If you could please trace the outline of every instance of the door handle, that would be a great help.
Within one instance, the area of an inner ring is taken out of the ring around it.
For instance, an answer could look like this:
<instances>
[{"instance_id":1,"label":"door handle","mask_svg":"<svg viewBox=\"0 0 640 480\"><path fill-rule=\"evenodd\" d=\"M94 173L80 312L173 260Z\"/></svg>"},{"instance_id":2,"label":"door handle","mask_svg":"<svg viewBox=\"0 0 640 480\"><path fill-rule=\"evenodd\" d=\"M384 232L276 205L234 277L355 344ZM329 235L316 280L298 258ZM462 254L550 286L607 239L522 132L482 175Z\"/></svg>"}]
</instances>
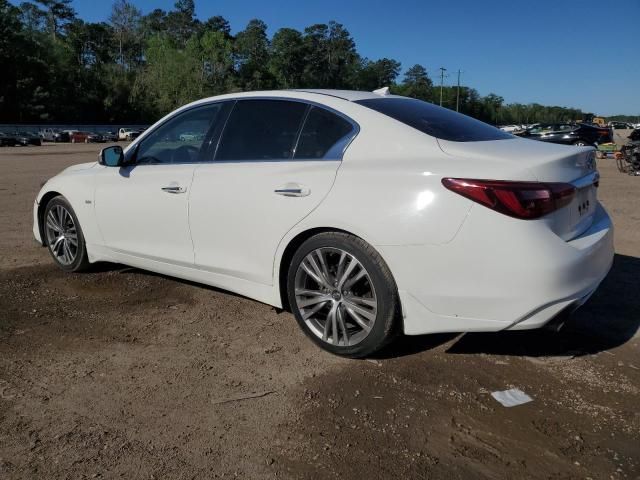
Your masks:
<instances>
[{"instance_id":1,"label":"door handle","mask_svg":"<svg viewBox=\"0 0 640 480\"><path fill-rule=\"evenodd\" d=\"M284 196L293 197L301 197L310 195L311 191L308 187L299 184L293 183L289 183L275 189L274 193Z\"/></svg>"},{"instance_id":2,"label":"door handle","mask_svg":"<svg viewBox=\"0 0 640 480\"><path fill-rule=\"evenodd\" d=\"M165 192L175 194L184 193L186 192L186 188L178 186L179 185L171 185L169 186L161 187L161 190Z\"/></svg>"}]
</instances>

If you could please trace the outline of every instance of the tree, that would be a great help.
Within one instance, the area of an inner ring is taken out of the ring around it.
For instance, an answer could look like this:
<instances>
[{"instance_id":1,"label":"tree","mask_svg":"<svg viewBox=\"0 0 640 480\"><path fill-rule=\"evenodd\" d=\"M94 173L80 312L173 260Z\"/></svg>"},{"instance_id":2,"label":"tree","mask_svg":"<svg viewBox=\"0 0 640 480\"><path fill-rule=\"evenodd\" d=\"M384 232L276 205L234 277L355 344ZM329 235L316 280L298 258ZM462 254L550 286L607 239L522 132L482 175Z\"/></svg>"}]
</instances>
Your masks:
<instances>
[{"instance_id":1,"label":"tree","mask_svg":"<svg viewBox=\"0 0 640 480\"><path fill-rule=\"evenodd\" d=\"M178 0L175 4L175 10L168 13L165 20L164 26L167 33L179 46L184 47L194 33L197 31L199 22L195 18L195 6L193 0Z\"/></svg>"},{"instance_id":2,"label":"tree","mask_svg":"<svg viewBox=\"0 0 640 480\"><path fill-rule=\"evenodd\" d=\"M40 31L45 27L46 13L34 4L29 2L24 2L20 4L20 17L25 29L32 32Z\"/></svg>"},{"instance_id":3,"label":"tree","mask_svg":"<svg viewBox=\"0 0 640 480\"><path fill-rule=\"evenodd\" d=\"M201 23L195 16L194 0L177 0L172 11L156 9L143 16L134 5L135 0L115 0L108 23L91 23L75 17L70 0L41 0L25 1L18 7L6 0L0 0L0 64L8 66L0 76L0 121L10 122L148 122L191 100L230 91L272 88L351 88L371 90L388 85L393 92L429 101L433 99L433 84L424 67L415 64L405 72L401 82L397 85L400 63L390 58L371 60L359 56L354 40L344 26L335 22L311 25L302 32L291 28L281 28L269 39L266 23L254 18L234 38L228 21L220 16L214 16ZM582 119L585 114L577 109L536 104L505 104L503 98L493 93L483 98L474 88L460 86L460 112L491 123L553 122ZM456 102L457 87L443 87L444 107L453 108Z\"/></svg>"},{"instance_id":4,"label":"tree","mask_svg":"<svg viewBox=\"0 0 640 480\"><path fill-rule=\"evenodd\" d=\"M433 85L432 81L429 77L426 70L422 65L416 64L410 68L405 72L404 79L402 83L402 93L407 96L427 101L433 101Z\"/></svg>"},{"instance_id":5,"label":"tree","mask_svg":"<svg viewBox=\"0 0 640 480\"><path fill-rule=\"evenodd\" d=\"M197 46L197 53L200 58L201 77L204 89L202 93L208 95L215 95L223 93L234 88L233 71L234 58L233 57L233 44L223 31L206 31L198 41Z\"/></svg>"},{"instance_id":6,"label":"tree","mask_svg":"<svg viewBox=\"0 0 640 480\"><path fill-rule=\"evenodd\" d=\"M307 85L319 88L348 88L358 66L359 58L355 49L355 43L344 26L331 20L328 24L316 24L304 29L304 42L307 53L304 80Z\"/></svg>"},{"instance_id":7,"label":"tree","mask_svg":"<svg viewBox=\"0 0 640 480\"><path fill-rule=\"evenodd\" d=\"M118 43L118 62L124 70L130 68L134 57L138 49L138 45L141 16L140 10L128 0L116 0L113 5L109 21L113 28L115 37Z\"/></svg>"},{"instance_id":8,"label":"tree","mask_svg":"<svg viewBox=\"0 0 640 480\"><path fill-rule=\"evenodd\" d=\"M247 27L236 35L235 44L237 66L241 88L249 90L268 88L271 84L271 79L267 67L269 59L269 42L266 31L268 26L262 21L257 19L249 20Z\"/></svg>"},{"instance_id":9,"label":"tree","mask_svg":"<svg viewBox=\"0 0 640 480\"><path fill-rule=\"evenodd\" d=\"M203 23L202 28L203 31L218 31L223 33L227 39L231 39L231 28L229 23L224 17L220 16L213 16Z\"/></svg>"},{"instance_id":10,"label":"tree","mask_svg":"<svg viewBox=\"0 0 640 480\"><path fill-rule=\"evenodd\" d=\"M384 58L376 61L370 61L365 58L356 75L356 79L354 82L356 88L364 90L374 90L383 87L393 85L400 71L401 64L393 59Z\"/></svg>"},{"instance_id":11,"label":"tree","mask_svg":"<svg viewBox=\"0 0 640 480\"><path fill-rule=\"evenodd\" d=\"M487 119L490 123L497 124L499 123L499 115L501 107L504 102L504 98L497 95L493 93L491 93L483 98L483 102L486 113Z\"/></svg>"},{"instance_id":12,"label":"tree","mask_svg":"<svg viewBox=\"0 0 640 480\"><path fill-rule=\"evenodd\" d=\"M299 31L289 28L282 28L275 33L271 42L271 52L269 66L269 70L275 79L279 87L286 88L297 88L303 85L302 80L304 72L305 56L306 52L302 35Z\"/></svg>"},{"instance_id":13,"label":"tree","mask_svg":"<svg viewBox=\"0 0 640 480\"><path fill-rule=\"evenodd\" d=\"M43 6L46 14L46 29L51 34L54 41L64 28L75 16L75 12L71 6L71 0L36 0L39 4Z\"/></svg>"}]
</instances>

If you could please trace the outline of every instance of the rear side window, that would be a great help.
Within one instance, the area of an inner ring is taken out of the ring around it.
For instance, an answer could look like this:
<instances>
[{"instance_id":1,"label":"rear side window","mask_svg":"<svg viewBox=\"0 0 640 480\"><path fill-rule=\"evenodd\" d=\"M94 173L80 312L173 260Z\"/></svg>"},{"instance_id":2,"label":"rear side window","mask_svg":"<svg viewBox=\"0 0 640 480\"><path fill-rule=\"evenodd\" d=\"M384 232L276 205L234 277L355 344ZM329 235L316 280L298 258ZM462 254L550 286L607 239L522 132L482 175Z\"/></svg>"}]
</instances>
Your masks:
<instances>
[{"instance_id":1,"label":"rear side window","mask_svg":"<svg viewBox=\"0 0 640 480\"><path fill-rule=\"evenodd\" d=\"M294 157L296 159L340 158L342 151L352 136L354 128L352 124L343 118L333 113L321 108L313 107L310 111L307 117L298 142Z\"/></svg>"},{"instance_id":2,"label":"rear side window","mask_svg":"<svg viewBox=\"0 0 640 480\"><path fill-rule=\"evenodd\" d=\"M395 119L422 132L439 139L461 142L499 140L514 138L511 134L502 131L488 124L445 108L434 105L420 100L409 98L381 98L355 101L358 103Z\"/></svg>"},{"instance_id":3,"label":"rear side window","mask_svg":"<svg viewBox=\"0 0 640 480\"><path fill-rule=\"evenodd\" d=\"M216 160L279 160L288 159L292 157L294 147L307 106L305 103L275 100L239 100L234 106L222 135L216 155Z\"/></svg>"}]
</instances>

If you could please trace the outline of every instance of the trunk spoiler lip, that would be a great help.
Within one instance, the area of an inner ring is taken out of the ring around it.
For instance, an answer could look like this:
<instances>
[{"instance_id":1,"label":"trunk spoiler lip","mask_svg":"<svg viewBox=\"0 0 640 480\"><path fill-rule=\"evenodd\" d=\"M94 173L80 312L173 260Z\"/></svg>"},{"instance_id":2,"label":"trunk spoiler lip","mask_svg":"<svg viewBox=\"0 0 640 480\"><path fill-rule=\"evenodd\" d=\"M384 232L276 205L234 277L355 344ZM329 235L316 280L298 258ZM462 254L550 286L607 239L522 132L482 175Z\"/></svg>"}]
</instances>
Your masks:
<instances>
[{"instance_id":1,"label":"trunk spoiler lip","mask_svg":"<svg viewBox=\"0 0 640 480\"><path fill-rule=\"evenodd\" d=\"M570 183L578 189L582 189L588 187L592 185L597 185L600 179L600 175L598 171L593 171L586 175L575 180Z\"/></svg>"}]
</instances>

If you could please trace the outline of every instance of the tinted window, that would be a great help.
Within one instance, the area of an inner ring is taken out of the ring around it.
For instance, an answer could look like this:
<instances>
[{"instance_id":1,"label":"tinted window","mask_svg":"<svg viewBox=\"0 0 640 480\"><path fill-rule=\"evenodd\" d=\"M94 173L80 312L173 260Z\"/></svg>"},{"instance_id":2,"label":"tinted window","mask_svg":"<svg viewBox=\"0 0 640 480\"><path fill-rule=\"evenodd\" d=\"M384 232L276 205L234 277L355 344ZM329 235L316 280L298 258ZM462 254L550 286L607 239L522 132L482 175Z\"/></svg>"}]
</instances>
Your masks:
<instances>
[{"instance_id":1,"label":"tinted window","mask_svg":"<svg viewBox=\"0 0 640 480\"><path fill-rule=\"evenodd\" d=\"M136 164L175 163L189 163L199 161L200 151L206 136L211 126L215 121L223 105L219 103L194 108L173 117L153 131L141 143L137 151L136 158Z\"/></svg>"},{"instance_id":2,"label":"tinted window","mask_svg":"<svg viewBox=\"0 0 640 480\"><path fill-rule=\"evenodd\" d=\"M299 139L294 158L299 159L315 159L324 158L329 152L331 157L338 158L342 152L341 148L344 148L344 142L350 140L350 135L354 128L351 123L341 117L321 108L313 107L309 113L306 120ZM334 145L340 148L340 151L330 152Z\"/></svg>"},{"instance_id":3,"label":"tinted window","mask_svg":"<svg viewBox=\"0 0 640 480\"><path fill-rule=\"evenodd\" d=\"M408 98L382 98L361 100L356 102L391 117L424 133L440 139L460 142L496 140L513 138L513 136L481 121L472 118L458 113L420 100Z\"/></svg>"},{"instance_id":4,"label":"tinted window","mask_svg":"<svg viewBox=\"0 0 640 480\"><path fill-rule=\"evenodd\" d=\"M278 160L291 158L300 127L307 108L305 103L274 100L240 100L236 104L228 120L221 139L216 156L216 160Z\"/></svg>"}]
</instances>

